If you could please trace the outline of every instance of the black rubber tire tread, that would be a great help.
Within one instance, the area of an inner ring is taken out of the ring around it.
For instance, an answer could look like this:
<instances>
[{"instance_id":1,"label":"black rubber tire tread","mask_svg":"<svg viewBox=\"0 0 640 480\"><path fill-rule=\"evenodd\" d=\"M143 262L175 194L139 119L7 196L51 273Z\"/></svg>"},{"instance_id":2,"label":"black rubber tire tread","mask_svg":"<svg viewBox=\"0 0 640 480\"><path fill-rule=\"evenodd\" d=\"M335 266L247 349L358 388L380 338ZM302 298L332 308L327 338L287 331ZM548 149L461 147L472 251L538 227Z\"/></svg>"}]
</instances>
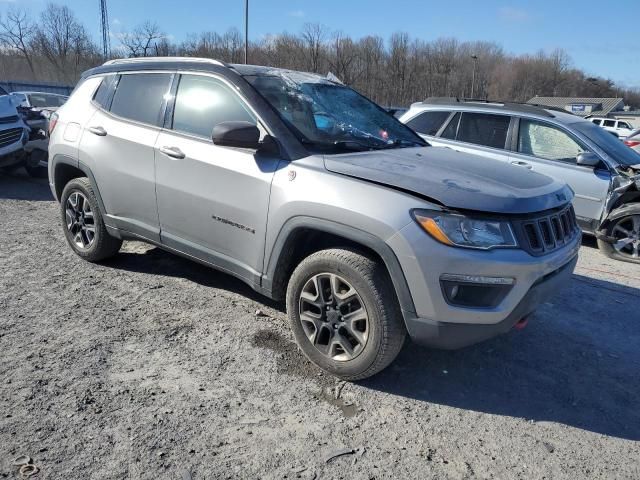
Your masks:
<instances>
[{"instance_id":1,"label":"black rubber tire tread","mask_svg":"<svg viewBox=\"0 0 640 480\"><path fill-rule=\"evenodd\" d=\"M640 259L636 260L623 255L620 255L611 244L602 240L598 239L597 244L599 249L603 254L612 259L629 263L640 264ZM609 216L613 216L614 214L627 213L630 215L636 215L640 214L640 204L636 203L624 205L612 211ZM618 219L610 222L606 229L605 233L608 237L612 235L612 230L616 223L624 218L624 215Z\"/></svg>"},{"instance_id":2,"label":"black rubber tire tread","mask_svg":"<svg viewBox=\"0 0 640 480\"><path fill-rule=\"evenodd\" d=\"M389 366L401 351L407 334L397 297L390 278L383 263L368 256L362 252L348 248L334 248L316 252L304 259L295 269L289 281L286 295L287 313L296 340L302 351L310 361L329 373L342 379L352 381L361 380L374 375ZM306 281L312 276L323 271L337 273L342 276L354 286L365 304L369 318L371 333L363 352L354 359L346 362L334 361L324 356L310 344L302 328L298 314L298 302L299 294Z\"/></svg>"},{"instance_id":3,"label":"black rubber tire tread","mask_svg":"<svg viewBox=\"0 0 640 480\"><path fill-rule=\"evenodd\" d=\"M97 199L89 179L86 177L79 177L71 180L66 184L63 190L60 203L63 229L67 240L69 244L76 254L85 260L91 262L99 262L115 256L121 248L122 240L114 237L109 234L103 220ZM96 234L94 242L90 249L84 250L78 249L75 245L69 231L66 226L65 209L66 202L71 193L78 190L85 195L88 200L94 215L94 221L96 228Z\"/></svg>"}]
</instances>

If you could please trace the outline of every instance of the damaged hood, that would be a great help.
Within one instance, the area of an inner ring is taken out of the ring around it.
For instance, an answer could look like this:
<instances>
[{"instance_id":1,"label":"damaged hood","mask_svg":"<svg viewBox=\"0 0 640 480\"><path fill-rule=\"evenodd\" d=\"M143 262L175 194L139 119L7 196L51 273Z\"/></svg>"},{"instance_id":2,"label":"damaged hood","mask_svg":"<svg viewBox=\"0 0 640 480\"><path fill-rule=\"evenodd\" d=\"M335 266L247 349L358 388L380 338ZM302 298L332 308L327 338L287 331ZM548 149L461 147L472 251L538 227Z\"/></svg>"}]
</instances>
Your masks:
<instances>
[{"instance_id":1,"label":"damaged hood","mask_svg":"<svg viewBox=\"0 0 640 480\"><path fill-rule=\"evenodd\" d=\"M418 148L403 148L324 156L325 166L329 171L405 190L433 200L450 208L496 213L519 214L536 212L561 206L572 200L573 192L565 183L527 169L504 162L442 148L422 147Z\"/></svg>"}]
</instances>

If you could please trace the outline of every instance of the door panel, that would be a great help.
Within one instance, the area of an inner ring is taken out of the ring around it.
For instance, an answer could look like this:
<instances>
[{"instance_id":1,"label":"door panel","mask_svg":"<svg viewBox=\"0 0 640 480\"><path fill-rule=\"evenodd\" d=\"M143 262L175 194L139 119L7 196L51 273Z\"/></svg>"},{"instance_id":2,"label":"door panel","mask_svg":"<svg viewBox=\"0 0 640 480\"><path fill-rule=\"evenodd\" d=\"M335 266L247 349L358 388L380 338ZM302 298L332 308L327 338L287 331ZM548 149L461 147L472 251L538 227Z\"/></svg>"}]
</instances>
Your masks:
<instances>
[{"instance_id":1,"label":"door panel","mask_svg":"<svg viewBox=\"0 0 640 480\"><path fill-rule=\"evenodd\" d=\"M163 131L156 141L156 177L158 205L162 242L209 262L251 281L257 281L263 266L264 244L271 180L280 160L276 157L258 154L254 151L215 146L211 141L192 138L169 131ZM180 151L185 155L181 158L163 153L161 149L170 152Z\"/></svg>"},{"instance_id":2,"label":"door panel","mask_svg":"<svg viewBox=\"0 0 640 480\"><path fill-rule=\"evenodd\" d=\"M576 215L582 223L589 222L600 218L609 188L611 176L608 170L591 168L577 165L574 158L580 153L589 150L579 140L560 128L545 122L521 119L518 133L517 152L511 152L511 161L525 163L534 170L566 182L575 191L574 206Z\"/></svg>"},{"instance_id":3,"label":"door panel","mask_svg":"<svg viewBox=\"0 0 640 480\"><path fill-rule=\"evenodd\" d=\"M118 119L98 109L86 126L81 139L81 158L91 169L96 179L108 216L117 227L142 235L155 241L160 241L155 189L154 146L160 130L155 127L146 126Z\"/></svg>"}]
</instances>

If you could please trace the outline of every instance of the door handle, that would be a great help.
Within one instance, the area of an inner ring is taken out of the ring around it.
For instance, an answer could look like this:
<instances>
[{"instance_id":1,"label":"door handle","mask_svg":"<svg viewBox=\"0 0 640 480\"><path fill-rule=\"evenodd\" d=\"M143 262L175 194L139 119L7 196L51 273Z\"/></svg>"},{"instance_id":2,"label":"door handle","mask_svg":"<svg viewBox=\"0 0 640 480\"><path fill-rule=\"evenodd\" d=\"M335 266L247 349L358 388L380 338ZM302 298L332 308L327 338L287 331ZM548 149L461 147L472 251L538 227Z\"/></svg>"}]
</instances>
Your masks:
<instances>
[{"instance_id":1,"label":"door handle","mask_svg":"<svg viewBox=\"0 0 640 480\"><path fill-rule=\"evenodd\" d=\"M514 165L524 167L528 169L532 169L532 165L527 162L523 161L513 160L515 161L511 161L511 164Z\"/></svg>"},{"instance_id":2,"label":"door handle","mask_svg":"<svg viewBox=\"0 0 640 480\"><path fill-rule=\"evenodd\" d=\"M184 159L186 155L177 147L173 147L163 146L159 148L160 152L170 157L178 159Z\"/></svg>"},{"instance_id":3,"label":"door handle","mask_svg":"<svg viewBox=\"0 0 640 480\"><path fill-rule=\"evenodd\" d=\"M92 126L87 129L92 133L98 136L106 136L107 134L107 132L103 127L99 126Z\"/></svg>"}]
</instances>

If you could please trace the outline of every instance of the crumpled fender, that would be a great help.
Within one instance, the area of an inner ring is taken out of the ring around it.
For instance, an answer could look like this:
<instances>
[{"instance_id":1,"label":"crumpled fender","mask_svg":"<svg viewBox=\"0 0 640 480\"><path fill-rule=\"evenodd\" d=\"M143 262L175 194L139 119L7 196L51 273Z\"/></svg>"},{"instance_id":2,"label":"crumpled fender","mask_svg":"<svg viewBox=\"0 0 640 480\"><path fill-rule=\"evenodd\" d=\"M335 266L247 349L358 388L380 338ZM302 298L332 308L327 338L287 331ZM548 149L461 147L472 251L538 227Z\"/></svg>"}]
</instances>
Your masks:
<instances>
[{"instance_id":1,"label":"crumpled fender","mask_svg":"<svg viewBox=\"0 0 640 480\"><path fill-rule=\"evenodd\" d=\"M610 243L613 243L617 240L606 234L608 227L611 222L628 215L635 214L640 215L640 202L636 203L626 204L613 210L605 219L601 224L595 234L597 239Z\"/></svg>"}]
</instances>

